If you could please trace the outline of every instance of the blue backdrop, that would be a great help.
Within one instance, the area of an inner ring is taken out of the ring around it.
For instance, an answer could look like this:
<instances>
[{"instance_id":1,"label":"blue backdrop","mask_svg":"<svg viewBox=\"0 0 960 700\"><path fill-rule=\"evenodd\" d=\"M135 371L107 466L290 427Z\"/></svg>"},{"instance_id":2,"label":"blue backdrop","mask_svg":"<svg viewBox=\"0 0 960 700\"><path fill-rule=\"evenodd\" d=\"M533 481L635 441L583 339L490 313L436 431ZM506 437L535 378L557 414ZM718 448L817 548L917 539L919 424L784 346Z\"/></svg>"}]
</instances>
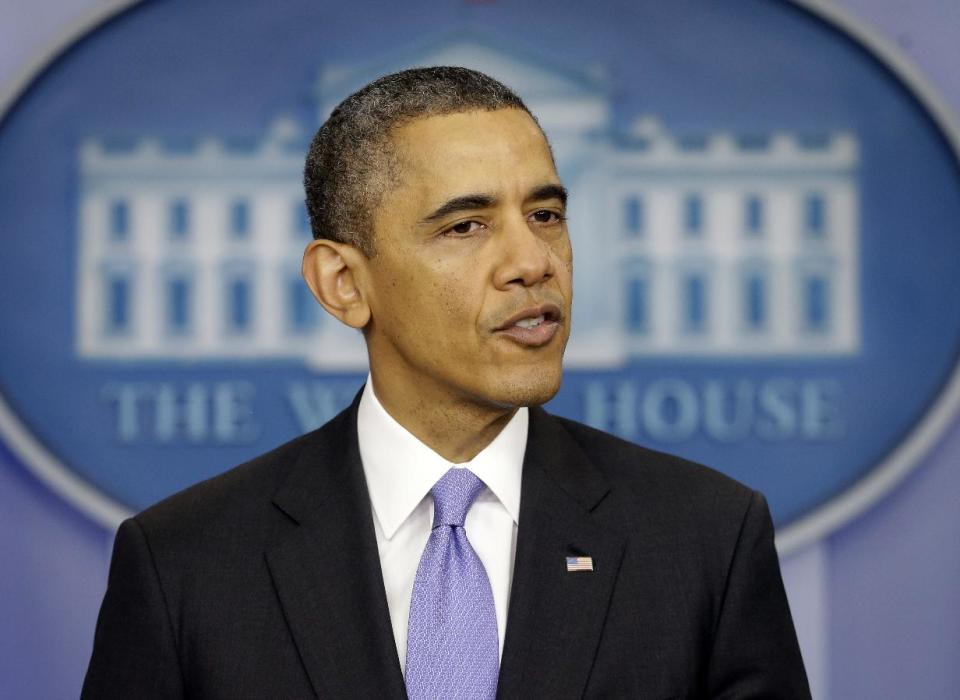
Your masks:
<instances>
[{"instance_id":1,"label":"blue backdrop","mask_svg":"<svg viewBox=\"0 0 960 700\"><path fill-rule=\"evenodd\" d=\"M952 463L960 453L960 427L955 423L924 462L901 487L849 526L783 562L815 690L821 698L950 697L960 678L954 661L960 644L960 601L955 594L960 568L960 554L952 541L960 525L956 500L960 479ZM95 615L102 592L112 535L64 504L4 450L0 454L0 562L0 697L68 697L76 694L89 649ZM947 3L915 3L908 19L899 16L893 3L846 3L885 32L930 73L955 109L960 103L960 85L948 69L959 57L960 16ZM31 57L90 3L63 1L41 19L9 3L0 4L5 19L0 35L0 81L10 84ZM177 98L209 105L190 126L192 132L205 132L204 113L221 128L224 114L214 107L228 100L238 132L258 131L277 108L269 99L271 79L237 54L236 75L257 77L261 85L249 105L235 83L194 81L201 93ZM59 251L39 248L34 268L6 271L2 308L5 328L33 332L26 313L38 307L17 304L15 275L55 274ZM712 99L711 123L718 119L742 128L783 115L744 114L745 86L725 99ZM20 344L18 354L5 354L0 372L30 390L30 343ZM16 208L5 208L33 225L40 221L53 230L58 224L55 212L31 210L26 183L23 194L9 187L4 194L19 200ZM110 125L112 102L122 98L123 81L103 83L91 120L105 129ZM211 45L190 40L194 54L180 53L182 63L165 65L172 83L150 86L160 93L174 89L178 72L188 70ZM950 220L926 222L942 236L931 249L906 249L905 254L926 257L958 242ZM912 311L902 295L892 294L888 301L902 307L903 321L916 324L913 332L902 326L903 339L922 334L932 321ZM153 133L169 129L169 117L138 110L137 103L124 108ZM924 305L925 313L948 315L957 313L955 287L945 286L935 307ZM697 105L677 103L669 117L674 124L696 128ZM0 147L0 167L10 173L26 158L44 156L35 149L17 154ZM910 354L910 342L895 354L926 366L934 383L946 367ZM339 51L348 56L351 47L333 21L324 27L329 41L340 41ZM14 216L0 233L8 246L22 245ZM52 150L67 148L87 133L63 134L46 144ZM875 191L898 197L920 197L922 193L875 183ZM921 407L928 397L922 386L896 388ZM868 99L871 88L850 77L850 97ZM289 103L290 85L276 85L276 103ZM276 49L294 56L308 49L293 43ZM145 44L128 47L142 59L155 47ZM89 70L97 70L96 61L116 60L91 51ZM55 382L42 399L59 406ZM672 28L647 27L649 42ZM24 133L43 129L44 123L23 123ZM465 10L453 2L448 12L452 18ZM810 126L834 126L836 115L825 115L825 123ZM43 96L28 94L23 110ZM884 157L895 158L903 149L889 148ZM47 309L58 314L56 299L49 299ZM53 421L67 422L75 407ZM197 21L198 38L210 28ZM661 68L650 73L653 77L669 75ZM34 348L52 340L38 336ZM574 36L580 26L560 29ZM302 75L298 83L308 85L312 76ZM53 107L68 111L77 105L63 104ZM406 17L411 27L424 18Z\"/></svg>"}]
</instances>

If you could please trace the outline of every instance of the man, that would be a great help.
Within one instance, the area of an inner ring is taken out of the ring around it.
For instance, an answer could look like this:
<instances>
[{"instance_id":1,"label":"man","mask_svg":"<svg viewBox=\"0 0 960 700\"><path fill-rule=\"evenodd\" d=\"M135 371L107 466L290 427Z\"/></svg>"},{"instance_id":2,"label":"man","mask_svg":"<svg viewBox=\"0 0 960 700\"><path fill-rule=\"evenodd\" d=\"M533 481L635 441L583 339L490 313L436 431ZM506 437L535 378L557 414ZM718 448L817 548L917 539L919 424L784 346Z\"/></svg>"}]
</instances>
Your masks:
<instances>
[{"instance_id":1,"label":"man","mask_svg":"<svg viewBox=\"0 0 960 700\"><path fill-rule=\"evenodd\" d=\"M318 300L334 317L365 334L371 377L353 405L322 428L149 509L120 526L84 697L336 697L487 698L646 697L803 698L809 694L773 546L772 525L762 496L710 470L623 441L537 409L560 388L562 355L570 329L572 255L564 216L566 197L543 132L517 96L487 76L461 68L428 68L384 76L344 101L316 135L308 156L304 179L315 240L304 253L304 276Z\"/></svg>"}]
</instances>

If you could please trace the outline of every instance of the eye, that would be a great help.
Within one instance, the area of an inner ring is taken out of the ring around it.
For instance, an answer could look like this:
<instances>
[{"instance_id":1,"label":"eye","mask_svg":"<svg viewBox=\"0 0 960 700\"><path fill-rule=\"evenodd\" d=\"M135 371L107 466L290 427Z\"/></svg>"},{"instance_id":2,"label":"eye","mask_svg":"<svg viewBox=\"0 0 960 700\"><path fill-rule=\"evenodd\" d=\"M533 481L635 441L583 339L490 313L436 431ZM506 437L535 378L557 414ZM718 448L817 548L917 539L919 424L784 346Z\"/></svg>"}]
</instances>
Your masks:
<instances>
[{"instance_id":1,"label":"eye","mask_svg":"<svg viewBox=\"0 0 960 700\"><path fill-rule=\"evenodd\" d=\"M478 221L470 220L457 223L442 232L442 235L455 237L462 236L466 236L475 233L486 226Z\"/></svg>"},{"instance_id":2,"label":"eye","mask_svg":"<svg viewBox=\"0 0 960 700\"><path fill-rule=\"evenodd\" d=\"M541 224L555 224L560 223L566 220L566 217L561 213L554 211L545 209L541 209L533 212L529 217L535 222Z\"/></svg>"}]
</instances>

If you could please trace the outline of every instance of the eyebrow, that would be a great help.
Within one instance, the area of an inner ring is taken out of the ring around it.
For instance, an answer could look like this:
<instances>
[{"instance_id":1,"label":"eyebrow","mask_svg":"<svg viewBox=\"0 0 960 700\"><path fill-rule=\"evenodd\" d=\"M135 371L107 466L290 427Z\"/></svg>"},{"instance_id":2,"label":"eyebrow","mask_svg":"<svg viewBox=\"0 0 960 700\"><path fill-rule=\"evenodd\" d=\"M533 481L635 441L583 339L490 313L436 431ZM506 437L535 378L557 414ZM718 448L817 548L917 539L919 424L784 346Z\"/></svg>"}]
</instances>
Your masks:
<instances>
[{"instance_id":1,"label":"eyebrow","mask_svg":"<svg viewBox=\"0 0 960 700\"><path fill-rule=\"evenodd\" d=\"M487 208L494 205L498 201L496 197L492 195L480 193L474 193L452 198L443 204L433 212L423 219L421 223L431 223L444 218L454 213Z\"/></svg>"},{"instance_id":2,"label":"eyebrow","mask_svg":"<svg viewBox=\"0 0 960 700\"><path fill-rule=\"evenodd\" d=\"M534 188L528 195L525 201L528 202L540 201L552 199L558 199L565 208L568 198L568 192L566 188L558 184L546 184Z\"/></svg>"},{"instance_id":3,"label":"eyebrow","mask_svg":"<svg viewBox=\"0 0 960 700\"><path fill-rule=\"evenodd\" d=\"M430 214L422 219L421 223L433 223L455 213L487 208L495 205L499 201L496 196L484 193L472 193L453 198L444 203ZM525 198L526 203L551 199L557 199L566 207L568 195L566 188L561 185L552 183L538 186L531 190Z\"/></svg>"}]
</instances>

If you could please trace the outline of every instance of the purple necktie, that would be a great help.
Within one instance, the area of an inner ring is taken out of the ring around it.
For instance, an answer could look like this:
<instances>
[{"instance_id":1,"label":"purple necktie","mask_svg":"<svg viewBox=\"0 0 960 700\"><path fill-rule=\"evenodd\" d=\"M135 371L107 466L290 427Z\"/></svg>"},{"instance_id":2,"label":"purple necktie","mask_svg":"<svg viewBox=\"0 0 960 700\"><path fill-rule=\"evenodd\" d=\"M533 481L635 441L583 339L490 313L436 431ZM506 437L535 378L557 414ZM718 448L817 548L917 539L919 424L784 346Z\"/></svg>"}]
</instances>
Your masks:
<instances>
[{"instance_id":1,"label":"purple necktie","mask_svg":"<svg viewBox=\"0 0 960 700\"><path fill-rule=\"evenodd\" d=\"M420 561L414 584L410 610L406 659L406 687L410 700L435 700L451 698L491 700L495 699L499 670L499 645L495 610L491 587L484 566L469 543L463 526L467 512L476 497L484 487L484 483L466 468L452 468L433 486L434 510L433 528Z\"/></svg>"}]
</instances>

